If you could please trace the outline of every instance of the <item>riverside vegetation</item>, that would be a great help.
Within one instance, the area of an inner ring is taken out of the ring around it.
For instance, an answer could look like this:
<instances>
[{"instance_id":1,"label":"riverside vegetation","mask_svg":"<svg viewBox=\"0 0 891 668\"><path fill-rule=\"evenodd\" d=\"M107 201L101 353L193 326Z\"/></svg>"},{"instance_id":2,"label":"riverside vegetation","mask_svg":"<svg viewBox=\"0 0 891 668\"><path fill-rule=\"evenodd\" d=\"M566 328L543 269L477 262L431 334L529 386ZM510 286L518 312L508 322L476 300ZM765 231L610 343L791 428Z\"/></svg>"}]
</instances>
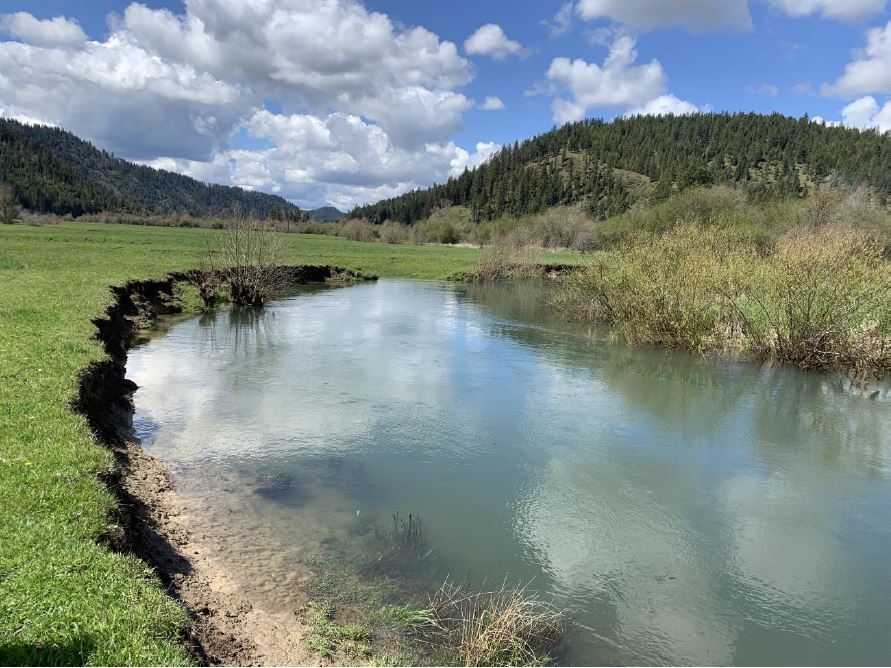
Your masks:
<instances>
[{"instance_id":1,"label":"riverside vegetation","mask_svg":"<svg viewBox=\"0 0 891 668\"><path fill-rule=\"evenodd\" d=\"M205 230L66 223L52 226L0 225L0 431L0 662L8 664L130 664L175 665L189 662L179 640L189 621L183 609L166 595L149 566L132 556L112 552L101 539L114 531L114 496L100 479L114 474L112 454L93 439L84 417L70 410L78 390L78 374L88 365L105 357L91 322L111 300L108 288L134 278L156 277L197 267L206 246ZM480 252L471 248L384 246L316 236L292 235L286 237L282 261L288 264L333 264L377 275L435 279L472 268Z\"/></svg>"},{"instance_id":2,"label":"riverside vegetation","mask_svg":"<svg viewBox=\"0 0 891 668\"><path fill-rule=\"evenodd\" d=\"M737 224L738 211L721 207L695 208L702 194L679 199L687 205L672 226L651 214L647 219L658 223L630 233L610 252L597 254L584 270L570 274L555 299L556 306L571 317L610 323L618 337L628 343L661 345L699 352L734 351L807 369L847 371L860 378L885 376L891 367L891 264L887 260L888 237L882 233L888 213L868 204L857 209L858 195L845 197L825 192L814 198L792 223L775 226L773 236L744 218Z\"/></svg>"}]
</instances>

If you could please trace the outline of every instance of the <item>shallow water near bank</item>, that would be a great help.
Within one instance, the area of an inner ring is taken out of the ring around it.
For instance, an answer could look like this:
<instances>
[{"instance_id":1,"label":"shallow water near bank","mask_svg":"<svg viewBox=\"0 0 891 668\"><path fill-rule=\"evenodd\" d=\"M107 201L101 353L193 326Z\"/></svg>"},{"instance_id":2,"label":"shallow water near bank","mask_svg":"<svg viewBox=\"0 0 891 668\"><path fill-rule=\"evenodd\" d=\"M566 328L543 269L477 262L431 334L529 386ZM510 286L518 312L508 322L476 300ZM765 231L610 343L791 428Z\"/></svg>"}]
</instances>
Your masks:
<instances>
[{"instance_id":1,"label":"shallow water near bank","mask_svg":"<svg viewBox=\"0 0 891 668\"><path fill-rule=\"evenodd\" d=\"M261 310L232 310L181 321L129 353L128 376L137 383L135 427L146 448L169 465L190 528L269 611L292 610L300 604L301 586L313 573L312 558L330 548L332 536L348 536L358 521L389 527L394 513L419 515L425 524L431 588L444 573L478 582L522 581L568 610L575 627L559 660L574 664L882 664L891 657L891 577L891 390L886 384L858 390L843 378L618 345L585 327L561 322L541 305L547 287L532 284L462 285L390 280L347 287L308 286Z\"/></svg>"}]
</instances>

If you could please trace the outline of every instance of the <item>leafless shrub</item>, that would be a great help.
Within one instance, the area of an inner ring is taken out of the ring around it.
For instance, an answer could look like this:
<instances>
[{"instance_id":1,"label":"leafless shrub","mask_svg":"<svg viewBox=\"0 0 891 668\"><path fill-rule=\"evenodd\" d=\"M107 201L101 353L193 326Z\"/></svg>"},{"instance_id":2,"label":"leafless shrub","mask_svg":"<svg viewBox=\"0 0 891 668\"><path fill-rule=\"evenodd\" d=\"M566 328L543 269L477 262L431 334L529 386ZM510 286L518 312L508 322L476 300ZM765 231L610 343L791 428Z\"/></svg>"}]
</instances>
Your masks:
<instances>
[{"instance_id":1,"label":"leafless shrub","mask_svg":"<svg viewBox=\"0 0 891 668\"><path fill-rule=\"evenodd\" d=\"M261 305L275 296L282 286L283 278L278 268L283 254L284 244L282 237L272 226L265 222L238 216L228 221L224 232L220 238L219 258L221 267L220 274L229 285L230 299L233 304L255 306Z\"/></svg>"},{"instance_id":2,"label":"leafless shrub","mask_svg":"<svg viewBox=\"0 0 891 668\"><path fill-rule=\"evenodd\" d=\"M408 228L397 222L387 220L378 229L379 240L385 243L392 244L397 244L406 242L408 238Z\"/></svg>"},{"instance_id":3,"label":"leafless shrub","mask_svg":"<svg viewBox=\"0 0 891 668\"><path fill-rule=\"evenodd\" d=\"M354 241L375 241L378 237L374 226L366 220L353 218L343 223L337 233L337 236L345 238Z\"/></svg>"}]
</instances>

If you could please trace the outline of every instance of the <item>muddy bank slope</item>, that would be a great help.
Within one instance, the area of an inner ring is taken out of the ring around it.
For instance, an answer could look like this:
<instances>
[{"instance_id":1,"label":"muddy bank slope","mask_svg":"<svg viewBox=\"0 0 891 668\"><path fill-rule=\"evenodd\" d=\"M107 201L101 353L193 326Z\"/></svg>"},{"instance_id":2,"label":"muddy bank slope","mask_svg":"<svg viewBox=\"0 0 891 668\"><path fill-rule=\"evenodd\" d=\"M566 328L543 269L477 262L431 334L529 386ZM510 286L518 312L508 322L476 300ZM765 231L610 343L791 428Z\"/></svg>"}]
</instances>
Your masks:
<instances>
[{"instance_id":1,"label":"muddy bank slope","mask_svg":"<svg viewBox=\"0 0 891 668\"><path fill-rule=\"evenodd\" d=\"M111 288L113 300L103 315L92 320L109 359L91 364L80 376L78 397L73 408L84 415L97 438L114 452L116 468L106 481L119 500L114 526L105 539L113 549L135 553L155 569L169 594L185 606L193 621L184 641L197 663L213 665L318 665L322 659L307 650L302 641L304 630L295 615L267 613L253 605L214 557L214 553L197 542L180 520L180 509L165 465L146 453L133 435L133 394L138 387L126 378L127 349L136 331L162 316L181 311L173 296L177 282L189 282L189 272L181 272L160 279L131 281ZM374 280L337 267L307 266L281 267L285 279L292 284L351 279Z\"/></svg>"}]
</instances>

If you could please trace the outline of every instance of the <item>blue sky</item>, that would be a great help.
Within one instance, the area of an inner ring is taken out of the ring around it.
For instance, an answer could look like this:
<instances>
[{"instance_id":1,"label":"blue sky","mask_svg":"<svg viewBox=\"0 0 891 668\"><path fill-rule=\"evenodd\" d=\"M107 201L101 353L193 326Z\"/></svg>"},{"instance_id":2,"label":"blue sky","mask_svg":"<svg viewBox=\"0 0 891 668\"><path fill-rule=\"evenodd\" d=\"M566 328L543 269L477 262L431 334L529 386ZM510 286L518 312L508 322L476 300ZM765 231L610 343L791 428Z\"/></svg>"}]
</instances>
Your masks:
<instances>
[{"instance_id":1,"label":"blue sky","mask_svg":"<svg viewBox=\"0 0 891 668\"><path fill-rule=\"evenodd\" d=\"M128 3L103 0L77 4L55 0L0 0L0 115L62 126L119 155L207 180L279 193L305 207L331 203L343 208L439 181L485 159L501 144L534 135L564 121L593 116L611 118L624 113L688 113L711 110L778 112L860 127L891 128L891 9L885 0L581 0L546 3L391 0L264 0L247 4L233 0Z\"/></svg>"}]
</instances>

